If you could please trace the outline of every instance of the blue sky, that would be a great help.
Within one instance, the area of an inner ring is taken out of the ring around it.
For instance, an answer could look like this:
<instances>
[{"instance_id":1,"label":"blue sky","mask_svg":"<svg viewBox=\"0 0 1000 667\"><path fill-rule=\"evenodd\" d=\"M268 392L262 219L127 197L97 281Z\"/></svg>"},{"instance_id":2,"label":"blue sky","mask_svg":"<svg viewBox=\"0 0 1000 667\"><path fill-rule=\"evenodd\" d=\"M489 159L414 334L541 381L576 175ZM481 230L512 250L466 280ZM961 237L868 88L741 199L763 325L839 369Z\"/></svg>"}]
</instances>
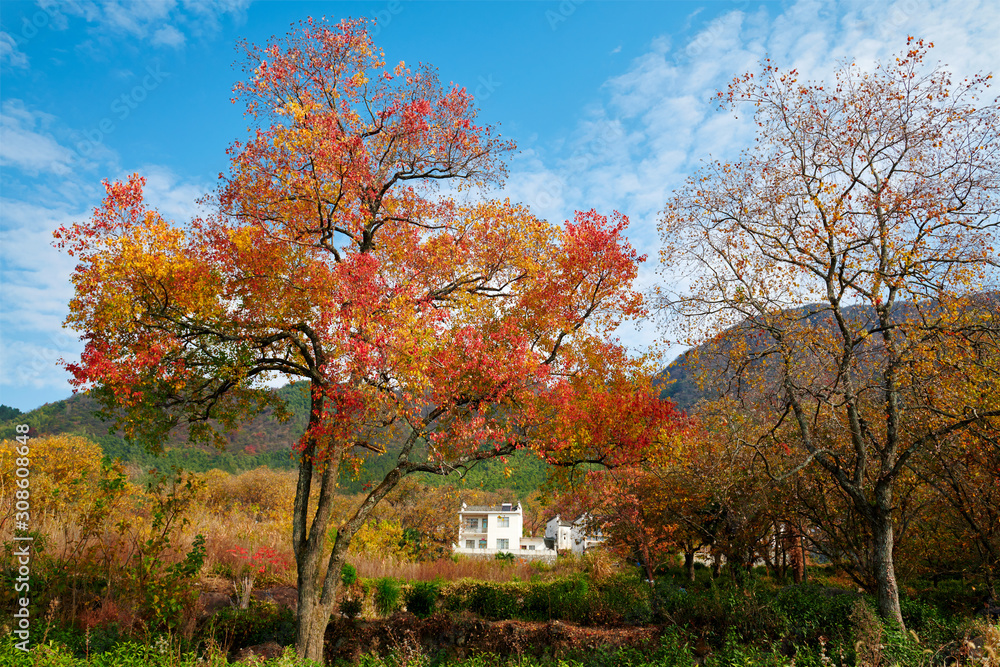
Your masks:
<instances>
[{"instance_id":1,"label":"blue sky","mask_svg":"<svg viewBox=\"0 0 1000 667\"><path fill-rule=\"evenodd\" d=\"M197 213L197 198L211 189L226 166L225 147L246 133L241 109L230 102L239 39L263 42L309 16L378 18L375 39L389 60L437 65L442 81L463 85L477 97L483 119L517 142L520 152L512 159L505 193L552 220L567 220L576 209L620 210L632 219L631 240L651 257L639 278L644 289L671 278L669 271L658 271L656 219L671 192L707 158L730 158L754 141L749 121L717 109L712 94L766 56L811 78L827 79L844 57L866 65L902 50L907 34L935 41L934 57L962 76L978 71L1000 71L1000 6L994 2L919 0L837 2L818 0L718 0L707 2L603 2L596 0L501 2L251 2L247 0L90 0L24 2L0 1L0 379L0 402L26 410L72 393L58 358L74 359L81 349L76 333L61 328L70 296L72 261L49 246L54 227L86 218L103 193L100 181L138 171L148 178L148 198L165 216L182 222ZM670 337L650 323L621 330L622 339L640 350Z\"/></svg>"}]
</instances>

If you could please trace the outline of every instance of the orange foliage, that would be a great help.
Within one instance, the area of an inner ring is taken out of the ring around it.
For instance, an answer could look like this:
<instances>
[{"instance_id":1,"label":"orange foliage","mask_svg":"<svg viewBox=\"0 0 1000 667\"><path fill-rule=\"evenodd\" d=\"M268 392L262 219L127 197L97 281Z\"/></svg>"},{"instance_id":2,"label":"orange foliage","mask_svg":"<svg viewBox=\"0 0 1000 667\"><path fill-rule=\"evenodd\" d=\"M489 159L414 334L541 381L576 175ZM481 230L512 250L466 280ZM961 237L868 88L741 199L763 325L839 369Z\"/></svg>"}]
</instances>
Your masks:
<instances>
[{"instance_id":1,"label":"orange foliage","mask_svg":"<svg viewBox=\"0 0 1000 667\"><path fill-rule=\"evenodd\" d=\"M68 324L84 332L85 346L80 362L67 364L79 388L92 388L127 435L157 447L174 425L189 424L191 439L222 441L222 431L278 402L265 383L276 376L307 379L311 385L311 418L300 448L302 461L294 511L293 542L299 569L300 652L317 659L338 579L323 573L319 561L330 521L330 499L339 466L359 466L362 453L385 455L387 438L397 435L404 441L395 466L339 529L327 573L338 571L348 545L376 505L405 475L418 471L444 474L525 446L540 448L554 458L627 461L669 427L673 414L651 388L644 360L630 358L610 334L621 321L645 315L643 298L631 287L641 258L625 239L626 216L581 212L561 226L538 219L522 205L472 196L463 201L438 193L437 183L450 180L460 190L478 189L503 178L502 158L513 146L477 122L473 98L463 88L441 86L432 68L387 67L361 19L333 24L309 19L286 39L262 47L246 45L246 78L234 88L256 128L245 141L232 144L230 171L222 179L213 216L173 225L144 204L142 177L106 184L107 196L88 221L56 230L57 244L78 259ZM314 476L322 491L310 509Z\"/></svg>"}]
</instances>

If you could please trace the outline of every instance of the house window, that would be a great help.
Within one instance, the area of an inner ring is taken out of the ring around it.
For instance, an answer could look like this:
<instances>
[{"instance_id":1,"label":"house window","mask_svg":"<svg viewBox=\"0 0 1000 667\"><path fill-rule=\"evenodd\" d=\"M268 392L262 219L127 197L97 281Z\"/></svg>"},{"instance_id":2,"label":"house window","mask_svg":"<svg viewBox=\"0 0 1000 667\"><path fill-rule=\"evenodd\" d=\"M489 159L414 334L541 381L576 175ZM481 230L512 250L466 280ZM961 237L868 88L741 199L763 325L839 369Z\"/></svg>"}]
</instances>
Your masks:
<instances>
[{"instance_id":1,"label":"house window","mask_svg":"<svg viewBox=\"0 0 1000 667\"><path fill-rule=\"evenodd\" d=\"M527 545L522 545L520 546L521 550L527 550Z\"/></svg>"},{"instance_id":2,"label":"house window","mask_svg":"<svg viewBox=\"0 0 1000 667\"><path fill-rule=\"evenodd\" d=\"M485 517L483 518L482 519L482 531L485 532L487 531L487 518Z\"/></svg>"},{"instance_id":3,"label":"house window","mask_svg":"<svg viewBox=\"0 0 1000 667\"><path fill-rule=\"evenodd\" d=\"M497 527L509 527L510 523L510 518L506 516L498 516Z\"/></svg>"},{"instance_id":4,"label":"house window","mask_svg":"<svg viewBox=\"0 0 1000 667\"><path fill-rule=\"evenodd\" d=\"M531 545L527 548L530 550L534 550L536 549L535 545Z\"/></svg>"},{"instance_id":5,"label":"house window","mask_svg":"<svg viewBox=\"0 0 1000 667\"><path fill-rule=\"evenodd\" d=\"M487 543L487 539L483 538L479 540L479 548L482 549L486 549Z\"/></svg>"},{"instance_id":6,"label":"house window","mask_svg":"<svg viewBox=\"0 0 1000 667\"><path fill-rule=\"evenodd\" d=\"M496 542L498 550L505 550L509 549L509 539L498 538Z\"/></svg>"},{"instance_id":7,"label":"house window","mask_svg":"<svg viewBox=\"0 0 1000 667\"><path fill-rule=\"evenodd\" d=\"M474 531L478 530L479 520L478 518L468 518L466 521L467 528Z\"/></svg>"},{"instance_id":8,"label":"house window","mask_svg":"<svg viewBox=\"0 0 1000 667\"><path fill-rule=\"evenodd\" d=\"M475 540L466 540L466 549L470 550L475 548Z\"/></svg>"}]
</instances>

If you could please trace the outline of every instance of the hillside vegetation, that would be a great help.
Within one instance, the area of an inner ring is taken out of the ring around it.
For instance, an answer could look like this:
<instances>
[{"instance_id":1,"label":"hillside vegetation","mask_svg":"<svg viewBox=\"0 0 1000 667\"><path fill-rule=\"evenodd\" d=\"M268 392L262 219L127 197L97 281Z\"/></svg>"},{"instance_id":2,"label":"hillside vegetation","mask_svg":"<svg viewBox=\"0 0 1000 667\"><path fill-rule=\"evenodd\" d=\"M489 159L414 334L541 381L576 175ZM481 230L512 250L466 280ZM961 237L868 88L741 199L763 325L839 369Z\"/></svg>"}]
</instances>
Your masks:
<instances>
[{"instance_id":1,"label":"hillside vegetation","mask_svg":"<svg viewBox=\"0 0 1000 667\"><path fill-rule=\"evenodd\" d=\"M226 449L221 451L205 445L190 445L185 429L177 429L170 437L160 454L153 454L142 447L128 442L119 432L109 432L114 420L101 416L98 403L84 392L66 399L47 404L26 413L10 408L0 414L10 415L0 426L0 439L14 440L16 423L29 424L32 437L68 435L85 437L99 444L104 455L144 470L155 468L162 470L178 469L194 472L218 470L234 473L263 466L277 470L293 470L299 465L293 448L304 433L308 418L308 392L306 383L293 383L273 390L285 403L292 416L286 421L277 420L272 409L241 425L228 436ZM548 477L549 466L535 455L517 451L505 460L485 460L460 478L456 475L445 477L421 473L416 476L422 483L433 486L444 485L489 491L510 490L520 499L540 488ZM398 447L399 442L391 442L388 456L368 456L357 476L344 471L338 484L343 493L357 494L383 477L392 464L393 445Z\"/></svg>"}]
</instances>

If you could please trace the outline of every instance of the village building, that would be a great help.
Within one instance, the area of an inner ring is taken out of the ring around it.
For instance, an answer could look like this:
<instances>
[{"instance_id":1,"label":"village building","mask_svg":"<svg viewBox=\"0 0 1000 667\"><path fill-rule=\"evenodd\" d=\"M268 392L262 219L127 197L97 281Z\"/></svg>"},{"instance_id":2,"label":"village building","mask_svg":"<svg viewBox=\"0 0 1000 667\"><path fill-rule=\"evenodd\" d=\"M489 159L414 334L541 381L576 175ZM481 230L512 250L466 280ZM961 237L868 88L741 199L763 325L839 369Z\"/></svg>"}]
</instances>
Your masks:
<instances>
[{"instance_id":1,"label":"village building","mask_svg":"<svg viewBox=\"0 0 1000 667\"><path fill-rule=\"evenodd\" d=\"M496 554L511 554L517 557L554 559L557 551L546 548L544 539L540 537L523 537L523 511L521 505L515 502L492 506L470 506L463 502L459 515L460 524L457 543L453 545L453 552L459 554L495 557Z\"/></svg>"},{"instance_id":2,"label":"village building","mask_svg":"<svg viewBox=\"0 0 1000 667\"><path fill-rule=\"evenodd\" d=\"M584 513L572 521L567 521L557 515L547 523L544 540L547 546L558 551L570 551L577 554L581 554L602 543L607 538L598 530L590 529L591 518L588 513Z\"/></svg>"},{"instance_id":3,"label":"village building","mask_svg":"<svg viewBox=\"0 0 1000 667\"><path fill-rule=\"evenodd\" d=\"M457 554L494 557L498 554L511 554L518 557L554 559L559 551L582 553L604 541L604 536L588 529L589 516L585 513L572 522L563 521L558 515L547 523L544 537L523 537L523 511L520 503L514 502L491 506L474 506L463 503L459 512L459 525L458 540L453 546L453 552Z\"/></svg>"}]
</instances>

